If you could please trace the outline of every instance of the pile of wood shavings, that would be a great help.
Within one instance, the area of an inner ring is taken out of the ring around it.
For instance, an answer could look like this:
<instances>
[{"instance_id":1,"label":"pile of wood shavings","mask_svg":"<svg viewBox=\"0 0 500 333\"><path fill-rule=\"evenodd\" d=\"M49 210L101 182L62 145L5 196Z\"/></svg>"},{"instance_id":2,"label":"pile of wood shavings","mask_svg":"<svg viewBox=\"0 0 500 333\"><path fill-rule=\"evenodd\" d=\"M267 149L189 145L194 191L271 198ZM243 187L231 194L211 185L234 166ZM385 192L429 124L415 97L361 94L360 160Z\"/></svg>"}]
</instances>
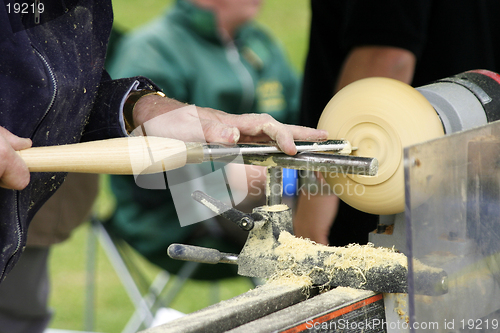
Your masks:
<instances>
[{"instance_id":1,"label":"pile of wood shavings","mask_svg":"<svg viewBox=\"0 0 500 333\"><path fill-rule=\"evenodd\" d=\"M302 285L305 287L312 285L312 280L309 276L313 270L322 270L331 277L337 270L353 269L357 270L362 277L370 269L374 267L388 267L398 265L407 268L407 258L404 254L398 253L393 249L383 248L382 247L376 248L371 244L365 245L351 244L345 247L330 247L316 243L308 239L298 238L283 230L279 237L279 241L280 245L273 250L278 259L277 263L289 268L282 270L278 270L276 274L270 279L270 283L281 283ZM301 263L309 259L317 262L319 258L323 258L314 268L308 267L306 271Z\"/></svg>"},{"instance_id":2,"label":"pile of wood shavings","mask_svg":"<svg viewBox=\"0 0 500 333\"><path fill-rule=\"evenodd\" d=\"M271 277L267 283L275 285L285 285L298 286L308 288L312 286L312 280L309 276L305 275L296 275L291 269L288 269L280 271Z\"/></svg>"}]
</instances>

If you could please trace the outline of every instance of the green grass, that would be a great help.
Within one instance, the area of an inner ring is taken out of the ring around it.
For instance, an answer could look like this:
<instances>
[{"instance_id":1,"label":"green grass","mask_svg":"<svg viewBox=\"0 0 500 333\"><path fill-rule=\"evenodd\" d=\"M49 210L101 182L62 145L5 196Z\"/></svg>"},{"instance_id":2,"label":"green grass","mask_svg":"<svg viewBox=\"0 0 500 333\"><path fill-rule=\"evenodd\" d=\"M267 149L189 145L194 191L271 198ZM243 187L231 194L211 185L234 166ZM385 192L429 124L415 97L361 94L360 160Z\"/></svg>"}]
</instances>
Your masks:
<instances>
[{"instance_id":1,"label":"green grass","mask_svg":"<svg viewBox=\"0 0 500 333\"><path fill-rule=\"evenodd\" d=\"M52 288L50 300L50 305L54 311L54 316L50 328L74 330L81 330L88 329L85 325L85 310L87 286L87 259L89 246L90 224L86 223L77 229L69 240L52 247L49 265ZM134 311L134 307L106 255L103 249L98 244L95 263L96 267L94 304L93 315L93 330L100 332L120 332L125 326ZM186 313L190 313L203 308L213 303L213 294L215 289L217 300L226 300L249 290L252 286L247 278L238 277L217 282L211 282L188 280L170 306L179 311ZM94 210L100 214L105 215L112 210L113 200L109 192L105 176L103 176L101 191ZM161 271L132 250L132 257L150 282ZM169 283L173 283L173 277Z\"/></svg>"},{"instance_id":2,"label":"green grass","mask_svg":"<svg viewBox=\"0 0 500 333\"><path fill-rule=\"evenodd\" d=\"M306 57L309 37L310 12L309 1L305 0L269 0L264 2L263 8L257 19L260 23L269 28L273 33L282 43L289 57L291 64L295 67L298 72L302 73Z\"/></svg>"},{"instance_id":3,"label":"green grass","mask_svg":"<svg viewBox=\"0 0 500 333\"><path fill-rule=\"evenodd\" d=\"M53 246L49 263L52 285L50 304L55 312L50 327L59 329L84 330L84 318L86 283L86 259L89 230L89 224L84 224L74 232L71 238L64 243ZM258 18L259 22L268 27L283 44L294 67L301 73L306 55L310 17L308 0L269 0L264 2L263 8ZM120 332L132 314L134 309L117 276L100 246L97 253L97 274L94 309L94 330L101 332ZM173 0L114 0L115 22L121 29L130 30L161 14ZM209 294L213 285L209 282L188 281L186 285L171 306L184 313L189 313L209 305ZM217 285L220 299L227 299L247 291L250 287L248 280L243 277L225 280ZM100 215L107 215L113 208L113 200L104 180L95 209ZM157 268L142 259L140 263L151 278L158 272Z\"/></svg>"},{"instance_id":4,"label":"green grass","mask_svg":"<svg viewBox=\"0 0 500 333\"><path fill-rule=\"evenodd\" d=\"M52 288L50 305L55 312L51 327L60 329L77 330L85 329L84 319L86 294L86 259L90 226L86 224L76 230L71 240L53 247L50 263L50 271L52 283ZM102 248L98 247L96 267L94 310L94 330L101 332L120 332L134 312L134 308ZM172 303L171 307L185 313L190 313L203 308L211 304L210 289L214 287L212 283L189 280ZM251 286L246 278L233 278L217 283L217 293L220 300L231 298L250 289ZM150 280L159 272L158 268L143 259L137 254L135 259L140 259L139 264Z\"/></svg>"},{"instance_id":5,"label":"green grass","mask_svg":"<svg viewBox=\"0 0 500 333\"><path fill-rule=\"evenodd\" d=\"M289 56L290 61L297 71L302 72L304 62L307 50L308 37L309 33L310 12L309 1L305 0L269 0L263 2L263 6L257 18L259 22L271 30L278 40L282 42ZM136 0L113 0L115 19L116 26L125 31L133 29L162 14L173 2L173 0L143 0L139 2Z\"/></svg>"}]
</instances>

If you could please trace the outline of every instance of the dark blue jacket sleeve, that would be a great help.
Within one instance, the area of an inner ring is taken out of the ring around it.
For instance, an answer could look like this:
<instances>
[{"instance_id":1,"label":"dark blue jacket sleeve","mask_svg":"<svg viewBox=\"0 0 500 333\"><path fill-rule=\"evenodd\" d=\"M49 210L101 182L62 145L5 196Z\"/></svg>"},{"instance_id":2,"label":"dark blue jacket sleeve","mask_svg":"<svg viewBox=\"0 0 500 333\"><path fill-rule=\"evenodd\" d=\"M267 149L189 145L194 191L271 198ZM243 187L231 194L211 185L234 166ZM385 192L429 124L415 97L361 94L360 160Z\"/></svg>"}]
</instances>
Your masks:
<instances>
[{"instance_id":1,"label":"dark blue jacket sleeve","mask_svg":"<svg viewBox=\"0 0 500 333\"><path fill-rule=\"evenodd\" d=\"M140 76L136 77L112 80L107 72L104 72L99 88L97 96L87 124L82 135L81 142L126 136L121 120L122 108L122 102L130 91L146 89L160 91L161 89L149 79Z\"/></svg>"}]
</instances>

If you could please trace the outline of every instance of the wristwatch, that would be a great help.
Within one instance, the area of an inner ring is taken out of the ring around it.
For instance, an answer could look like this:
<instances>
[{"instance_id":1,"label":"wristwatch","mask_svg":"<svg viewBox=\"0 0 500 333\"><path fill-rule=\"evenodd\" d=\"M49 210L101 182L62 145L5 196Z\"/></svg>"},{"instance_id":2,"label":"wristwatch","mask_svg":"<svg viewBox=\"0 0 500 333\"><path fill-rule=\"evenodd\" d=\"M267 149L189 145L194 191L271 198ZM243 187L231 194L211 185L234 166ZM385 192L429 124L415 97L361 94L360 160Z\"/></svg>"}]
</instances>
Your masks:
<instances>
[{"instance_id":1,"label":"wristwatch","mask_svg":"<svg viewBox=\"0 0 500 333\"><path fill-rule=\"evenodd\" d=\"M131 133L134 129L133 112L136 104L138 100L142 97L149 95L158 95L162 97L166 97L164 93L160 91L156 91L147 89L139 90L130 92L126 99L124 103L123 110L123 115L126 129L128 133Z\"/></svg>"}]
</instances>

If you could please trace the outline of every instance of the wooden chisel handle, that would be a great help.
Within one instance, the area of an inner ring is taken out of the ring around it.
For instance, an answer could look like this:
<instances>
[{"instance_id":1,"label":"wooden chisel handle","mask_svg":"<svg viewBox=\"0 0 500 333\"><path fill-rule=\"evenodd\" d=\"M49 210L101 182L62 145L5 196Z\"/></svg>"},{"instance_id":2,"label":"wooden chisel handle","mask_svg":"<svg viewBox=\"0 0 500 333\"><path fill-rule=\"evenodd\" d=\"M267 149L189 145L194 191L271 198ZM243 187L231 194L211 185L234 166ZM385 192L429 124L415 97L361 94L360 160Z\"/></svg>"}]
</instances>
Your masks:
<instances>
[{"instance_id":1,"label":"wooden chisel handle","mask_svg":"<svg viewBox=\"0 0 500 333\"><path fill-rule=\"evenodd\" d=\"M17 152L23 159L31 172L67 172L90 173L119 174L138 174L162 172L182 167L187 163L187 154L186 143L178 140L165 138L144 136L140 137L119 138L97 141L64 145L28 148ZM199 149L199 154L203 150Z\"/></svg>"}]
</instances>

